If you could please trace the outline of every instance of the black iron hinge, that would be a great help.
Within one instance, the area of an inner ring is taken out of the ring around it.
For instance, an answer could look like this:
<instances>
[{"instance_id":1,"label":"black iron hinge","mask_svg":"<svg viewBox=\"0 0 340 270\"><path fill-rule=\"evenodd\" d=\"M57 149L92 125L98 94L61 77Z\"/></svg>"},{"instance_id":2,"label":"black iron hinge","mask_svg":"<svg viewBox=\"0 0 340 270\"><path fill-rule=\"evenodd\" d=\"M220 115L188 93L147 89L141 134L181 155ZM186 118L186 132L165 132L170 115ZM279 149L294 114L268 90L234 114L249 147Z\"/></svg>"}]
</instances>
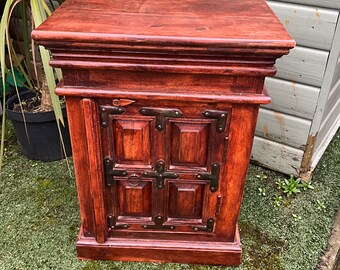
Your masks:
<instances>
[{"instance_id":1,"label":"black iron hinge","mask_svg":"<svg viewBox=\"0 0 340 270\"><path fill-rule=\"evenodd\" d=\"M109 231L119 229L127 229L131 226L130 225L126 224L117 224L117 222L116 217L112 215L108 215L107 218L108 223Z\"/></svg>"},{"instance_id":2,"label":"black iron hinge","mask_svg":"<svg viewBox=\"0 0 340 270\"><path fill-rule=\"evenodd\" d=\"M103 127L107 127L109 124L109 115L112 114L122 114L126 111L125 110L123 107L117 106L106 106L102 105L104 106L99 106L100 114L101 124Z\"/></svg>"},{"instance_id":3,"label":"black iron hinge","mask_svg":"<svg viewBox=\"0 0 340 270\"><path fill-rule=\"evenodd\" d=\"M156 171L151 171L143 172L142 175L143 177L150 178L155 178L156 180L156 186L158 189L162 189L164 186L164 179L168 178L171 179L175 179L179 177L178 174L165 171L165 163L163 160L159 160L156 164Z\"/></svg>"},{"instance_id":4,"label":"black iron hinge","mask_svg":"<svg viewBox=\"0 0 340 270\"><path fill-rule=\"evenodd\" d=\"M212 166L211 171L211 173L199 173L197 174L197 178L200 180L209 180L210 182L210 191L212 192L216 192L218 189L218 183L220 171L220 164L219 162L215 162Z\"/></svg>"},{"instance_id":5,"label":"black iron hinge","mask_svg":"<svg viewBox=\"0 0 340 270\"><path fill-rule=\"evenodd\" d=\"M107 157L104 159L105 175L105 179L106 185L111 186L113 185L114 181L114 176L121 176L126 177L128 174L129 173L125 170L123 170L113 169L113 161L111 158Z\"/></svg>"},{"instance_id":6,"label":"black iron hinge","mask_svg":"<svg viewBox=\"0 0 340 270\"><path fill-rule=\"evenodd\" d=\"M226 122L228 113L227 111L209 110L204 110L202 113L203 116L207 118L214 119L216 119L216 130L220 133L224 131L226 126Z\"/></svg>"},{"instance_id":7,"label":"black iron hinge","mask_svg":"<svg viewBox=\"0 0 340 270\"><path fill-rule=\"evenodd\" d=\"M215 219L214 218L210 218L207 220L207 224L204 226L192 226L192 229L195 231L200 231L213 232L215 221Z\"/></svg>"},{"instance_id":8,"label":"black iron hinge","mask_svg":"<svg viewBox=\"0 0 340 270\"><path fill-rule=\"evenodd\" d=\"M142 115L147 116L155 116L156 118L156 129L159 131L163 130L165 127L166 117L177 118L181 116L182 116L183 113L178 109L172 109L158 108L142 107L139 111Z\"/></svg>"},{"instance_id":9,"label":"black iron hinge","mask_svg":"<svg viewBox=\"0 0 340 270\"><path fill-rule=\"evenodd\" d=\"M172 225L163 225L164 221L164 217L159 215L159 216L154 217L154 224L146 224L142 225L142 228L145 229L165 230L174 230L176 227Z\"/></svg>"}]
</instances>

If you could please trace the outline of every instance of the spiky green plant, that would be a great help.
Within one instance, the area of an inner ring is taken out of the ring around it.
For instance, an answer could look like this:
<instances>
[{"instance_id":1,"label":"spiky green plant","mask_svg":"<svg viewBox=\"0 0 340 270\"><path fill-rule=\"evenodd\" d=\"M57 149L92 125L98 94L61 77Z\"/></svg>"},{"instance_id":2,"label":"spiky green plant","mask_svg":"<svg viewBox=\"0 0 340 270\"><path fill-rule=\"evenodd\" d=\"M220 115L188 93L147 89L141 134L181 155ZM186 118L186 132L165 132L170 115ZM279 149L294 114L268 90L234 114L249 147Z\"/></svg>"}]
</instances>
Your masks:
<instances>
[{"instance_id":1,"label":"spiky green plant","mask_svg":"<svg viewBox=\"0 0 340 270\"><path fill-rule=\"evenodd\" d=\"M25 86L29 89L37 91L41 91L39 84L35 83L35 79L29 76L30 64L29 29L29 19L32 19L31 23L37 28L51 13L51 11L45 1L46 0L7 0L5 5L0 24L0 63L3 95L3 105L5 103L6 76L7 78L10 74L13 79L13 84L18 95L18 83L16 79L15 66L25 80ZM39 45L39 50L41 57L45 77L57 123L60 135L61 137L60 126L64 124L59 97L54 93L57 79L61 80L61 71L53 68L49 65L50 53L43 47ZM19 59L18 55L13 46L12 43L9 32L9 23L15 9L20 14L23 22L23 46L22 50L24 55L23 59ZM0 154L0 170L3 162L5 131L5 109L3 112L1 137ZM8 67L6 63L6 53L9 61ZM33 40L31 42L33 47L34 45ZM63 141L62 146L65 152ZM57 0L60 4L62 0ZM34 53L34 47L31 52ZM31 17L27 15L31 13Z\"/></svg>"}]
</instances>

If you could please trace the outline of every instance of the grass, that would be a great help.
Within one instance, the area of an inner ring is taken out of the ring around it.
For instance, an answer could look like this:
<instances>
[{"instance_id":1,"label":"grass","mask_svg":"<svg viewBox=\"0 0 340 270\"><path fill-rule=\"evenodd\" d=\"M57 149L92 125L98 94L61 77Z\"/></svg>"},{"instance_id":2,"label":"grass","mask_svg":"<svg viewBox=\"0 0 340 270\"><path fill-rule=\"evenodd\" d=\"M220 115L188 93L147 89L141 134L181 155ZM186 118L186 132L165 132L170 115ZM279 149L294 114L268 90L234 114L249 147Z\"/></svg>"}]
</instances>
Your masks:
<instances>
[{"instance_id":1,"label":"grass","mask_svg":"<svg viewBox=\"0 0 340 270\"><path fill-rule=\"evenodd\" d=\"M75 252L75 243L80 223L74 179L68 175L66 166L63 162L44 163L28 160L20 154L20 150L11 132L6 142L5 161L0 183L0 270L43 269L53 269L112 270L117 269L136 270L181 269L204 270L231 269L226 267L176 264L138 263L87 261L77 260ZM340 133L339 131L315 171L313 179L314 190L304 191L300 194L287 198L281 191L277 190L275 182L281 175L254 165L250 166L239 222L244 253L241 266L233 269L287 269L291 270L300 269L304 270L315 269L319 258L326 247L334 216L340 206ZM280 194L283 198L281 206L275 206L273 197ZM261 173L267 175L267 179L259 179L255 176ZM266 190L260 194L259 188Z\"/></svg>"}]
</instances>

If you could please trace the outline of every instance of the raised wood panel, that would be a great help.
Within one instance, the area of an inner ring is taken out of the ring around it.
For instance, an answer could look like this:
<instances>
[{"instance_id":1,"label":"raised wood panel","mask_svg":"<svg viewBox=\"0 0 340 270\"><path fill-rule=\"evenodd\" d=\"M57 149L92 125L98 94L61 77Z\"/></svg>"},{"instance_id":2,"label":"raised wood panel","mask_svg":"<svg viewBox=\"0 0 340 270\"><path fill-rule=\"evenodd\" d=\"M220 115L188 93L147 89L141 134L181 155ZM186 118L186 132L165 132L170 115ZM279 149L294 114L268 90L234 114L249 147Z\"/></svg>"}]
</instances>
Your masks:
<instances>
[{"instance_id":1,"label":"raised wood panel","mask_svg":"<svg viewBox=\"0 0 340 270\"><path fill-rule=\"evenodd\" d=\"M319 87L322 85L324 74L325 71L329 53L325 51L303 47L299 47L299 46L291 50L289 54L277 60L276 66L278 71L276 77L279 78L314 86Z\"/></svg>"},{"instance_id":2,"label":"raised wood panel","mask_svg":"<svg viewBox=\"0 0 340 270\"><path fill-rule=\"evenodd\" d=\"M303 119L293 116L261 108L259 112L258 122L256 128L256 135L271 140L287 145L297 148L304 149L308 137L309 131L311 125L311 121Z\"/></svg>"},{"instance_id":3,"label":"raised wood panel","mask_svg":"<svg viewBox=\"0 0 340 270\"><path fill-rule=\"evenodd\" d=\"M322 8L307 6L271 1L266 1L273 10L287 30L296 41L298 45L303 46L326 50L330 50L332 43L337 21L339 13L337 10L333 10Z\"/></svg>"},{"instance_id":4,"label":"raised wood panel","mask_svg":"<svg viewBox=\"0 0 340 270\"><path fill-rule=\"evenodd\" d=\"M118 119L114 121L114 135L117 163L128 164L150 164L151 162L152 136L151 138L151 120L127 119Z\"/></svg>"},{"instance_id":5,"label":"raised wood panel","mask_svg":"<svg viewBox=\"0 0 340 270\"><path fill-rule=\"evenodd\" d=\"M151 216L152 208L152 182L150 181L128 180L124 180L126 181L120 180L122 181L117 181L117 190L119 213L120 216L131 216L146 217Z\"/></svg>"},{"instance_id":6,"label":"raised wood panel","mask_svg":"<svg viewBox=\"0 0 340 270\"><path fill-rule=\"evenodd\" d=\"M209 145L209 138L210 124L206 123L185 123L171 122L171 165L177 165L201 167L207 167L207 153Z\"/></svg>"},{"instance_id":7,"label":"raised wood panel","mask_svg":"<svg viewBox=\"0 0 340 270\"><path fill-rule=\"evenodd\" d=\"M277 111L307 119L312 120L314 115L317 104L320 88L306 85L285 80L274 78L267 78L265 83L266 83L267 90L272 99L272 103L262 106L267 109L271 109Z\"/></svg>"},{"instance_id":8,"label":"raised wood panel","mask_svg":"<svg viewBox=\"0 0 340 270\"><path fill-rule=\"evenodd\" d=\"M335 9L340 9L340 2L337 0L284 0L281 2L288 2L295 3L299 4L312 6L319 7L323 7Z\"/></svg>"},{"instance_id":9,"label":"raised wood panel","mask_svg":"<svg viewBox=\"0 0 340 270\"><path fill-rule=\"evenodd\" d=\"M270 169L281 172L285 174L292 174L298 177L304 152L301 150L282 144L275 142L262 138L255 136L254 141L251 158L254 162Z\"/></svg>"},{"instance_id":10,"label":"raised wood panel","mask_svg":"<svg viewBox=\"0 0 340 270\"><path fill-rule=\"evenodd\" d=\"M198 219L202 218L202 212L204 199L204 195L205 185L201 184L188 183L182 182L169 182L169 201L168 210L169 208L168 214L169 218L185 218Z\"/></svg>"}]
</instances>

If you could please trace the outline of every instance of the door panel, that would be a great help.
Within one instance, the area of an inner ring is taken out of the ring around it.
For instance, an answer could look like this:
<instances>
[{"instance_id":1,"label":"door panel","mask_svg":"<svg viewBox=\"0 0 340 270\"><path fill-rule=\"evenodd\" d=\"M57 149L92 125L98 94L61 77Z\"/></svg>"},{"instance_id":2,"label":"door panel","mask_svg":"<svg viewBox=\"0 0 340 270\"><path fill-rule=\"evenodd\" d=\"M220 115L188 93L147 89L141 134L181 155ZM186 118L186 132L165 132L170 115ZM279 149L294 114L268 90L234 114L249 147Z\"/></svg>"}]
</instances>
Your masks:
<instances>
[{"instance_id":1,"label":"door panel","mask_svg":"<svg viewBox=\"0 0 340 270\"><path fill-rule=\"evenodd\" d=\"M169 182L168 207L169 210L168 215L169 218L177 218L198 219L202 219L202 212L204 200L204 195L205 185L203 184L190 183L174 182Z\"/></svg>"},{"instance_id":2,"label":"door panel","mask_svg":"<svg viewBox=\"0 0 340 270\"><path fill-rule=\"evenodd\" d=\"M151 144L152 141L151 120L131 119L116 119L114 122L114 134L116 161L116 163L121 164L136 164L147 165L151 164L152 145Z\"/></svg>"},{"instance_id":3,"label":"door panel","mask_svg":"<svg viewBox=\"0 0 340 270\"><path fill-rule=\"evenodd\" d=\"M127 216L150 217L152 213L152 181L128 180L118 180L117 183L117 190L118 210L119 216Z\"/></svg>"},{"instance_id":4,"label":"door panel","mask_svg":"<svg viewBox=\"0 0 340 270\"><path fill-rule=\"evenodd\" d=\"M213 152L213 145L214 131L212 123L212 120L200 119L186 119L181 118L177 119L169 119L167 124L166 135L166 152L168 169L172 171L190 171L194 172L199 171L208 171L211 163L211 156Z\"/></svg>"},{"instance_id":5,"label":"door panel","mask_svg":"<svg viewBox=\"0 0 340 270\"><path fill-rule=\"evenodd\" d=\"M226 141L229 125L228 115L227 111L207 110L203 107L185 106L176 107L172 104L163 108L160 103L156 109L146 102L136 102L123 108L108 106L103 99L105 113L101 117L101 131L103 144L103 158L108 164L104 164L107 184L105 193L107 214L111 231L115 233L140 233L144 232L166 233L170 231L174 234L206 234L215 232L216 207L219 188L218 184L219 173L213 168L225 162L221 159L226 153Z\"/></svg>"},{"instance_id":6,"label":"door panel","mask_svg":"<svg viewBox=\"0 0 340 270\"><path fill-rule=\"evenodd\" d=\"M189 123L171 122L171 144L170 148L171 160L171 165L193 166L198 167L206 167L207 163L207 158L209 143L209 137L210 123Z\"/></svg>"}]
</instances>

